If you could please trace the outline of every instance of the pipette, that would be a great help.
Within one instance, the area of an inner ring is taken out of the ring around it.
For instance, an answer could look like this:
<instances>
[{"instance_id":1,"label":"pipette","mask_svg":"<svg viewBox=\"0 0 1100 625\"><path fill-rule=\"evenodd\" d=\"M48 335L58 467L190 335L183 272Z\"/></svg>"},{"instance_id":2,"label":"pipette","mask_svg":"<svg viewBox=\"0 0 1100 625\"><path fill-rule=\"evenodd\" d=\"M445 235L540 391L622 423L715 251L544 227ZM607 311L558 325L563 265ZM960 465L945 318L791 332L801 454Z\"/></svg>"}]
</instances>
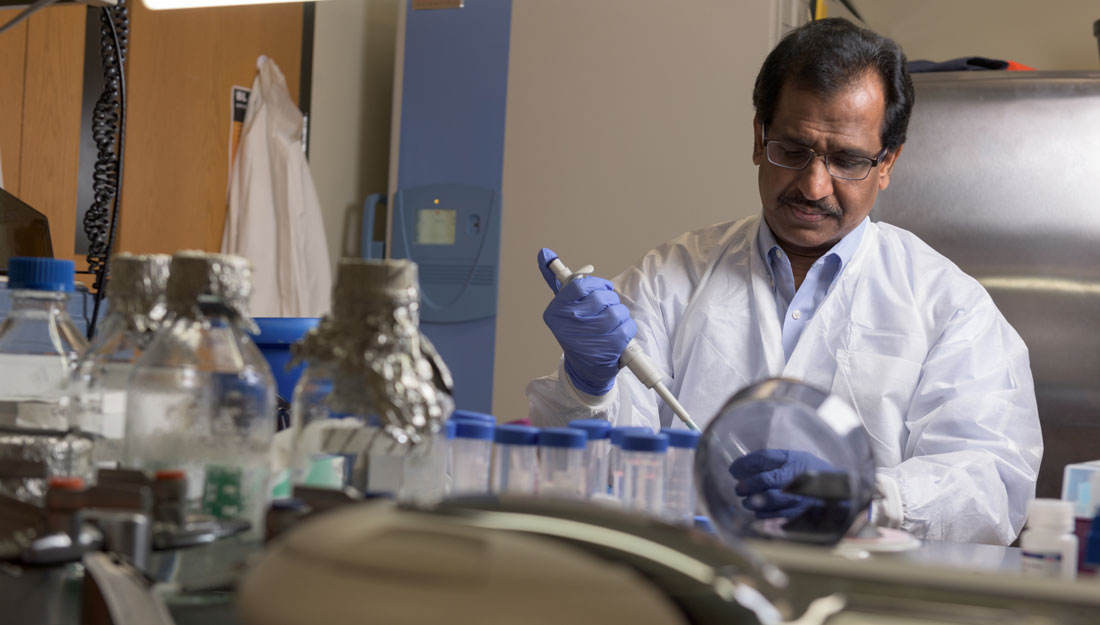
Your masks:
<instances>
[{"instance_id":1,"label":"pipette","mask_svg":"<svg viewBox=\"0 0 1100 625\"><path fill-rule=\"evenodd\" d=\"M682 406L662 382L662 373L643 351L637 340L631 339L620 356L619 364L630 369L646 387L654 390L688 428L695 431L700 430ZM563 286L567 284L573 279L593 272L594 268L589 265L583 267L576 273L572 272L559 258L555 258L548 263L548 267Z\"/></svg>"}]
</instances>

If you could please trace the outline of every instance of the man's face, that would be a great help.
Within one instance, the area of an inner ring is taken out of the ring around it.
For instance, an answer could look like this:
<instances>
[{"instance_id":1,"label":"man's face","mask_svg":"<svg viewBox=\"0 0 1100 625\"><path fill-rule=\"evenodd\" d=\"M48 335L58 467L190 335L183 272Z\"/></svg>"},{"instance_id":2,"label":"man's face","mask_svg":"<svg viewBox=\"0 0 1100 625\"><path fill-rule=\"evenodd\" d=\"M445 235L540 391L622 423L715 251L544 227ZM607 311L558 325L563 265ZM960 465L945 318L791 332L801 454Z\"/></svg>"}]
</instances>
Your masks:
<instances>
[{"instance_id":1,"label":"man's face","mask_svg":"<svg viewBox=\"0 0 1100 625\"><path fill-rule=\"evenodd\" d=\"M802 170L786 169L770 163L766 157L760 121L754 119L755 135L753 161L759 168L759 186L765 219L780 245L790 253L820 256L858 225L871 211L879 190L887 188L892 167L900 150L887 154L864 180L835 179L826 169L823 158L816 157ZM884 91L880 79L872 71L852 85L826 98L787 83L781 90L776 111L771 124L766 128L767 138L813 148L819 155L839 152L873 158L882 150L881 132L885 111Z\"/></svg>"}]
</instances>

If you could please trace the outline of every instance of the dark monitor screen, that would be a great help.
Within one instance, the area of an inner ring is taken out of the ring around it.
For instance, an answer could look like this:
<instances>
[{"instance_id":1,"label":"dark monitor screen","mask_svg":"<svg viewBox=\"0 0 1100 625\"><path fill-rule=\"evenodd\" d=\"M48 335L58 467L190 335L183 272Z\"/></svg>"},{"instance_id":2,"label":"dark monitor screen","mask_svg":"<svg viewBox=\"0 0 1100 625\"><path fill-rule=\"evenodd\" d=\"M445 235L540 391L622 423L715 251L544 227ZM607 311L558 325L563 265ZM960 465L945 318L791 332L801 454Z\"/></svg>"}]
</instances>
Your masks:
<instances>
[{"instance_id":1,"label":"dark monitor screen","mask_svg":"<svg viewBox=\"0 0 1100 625\"><path fill-rule=\"evenodd\" d=\"M0 270L7 272L9 258L15 256L52 257L53 253L47 217L3 189L0 189Z\"/></svg>"}]
</instances>

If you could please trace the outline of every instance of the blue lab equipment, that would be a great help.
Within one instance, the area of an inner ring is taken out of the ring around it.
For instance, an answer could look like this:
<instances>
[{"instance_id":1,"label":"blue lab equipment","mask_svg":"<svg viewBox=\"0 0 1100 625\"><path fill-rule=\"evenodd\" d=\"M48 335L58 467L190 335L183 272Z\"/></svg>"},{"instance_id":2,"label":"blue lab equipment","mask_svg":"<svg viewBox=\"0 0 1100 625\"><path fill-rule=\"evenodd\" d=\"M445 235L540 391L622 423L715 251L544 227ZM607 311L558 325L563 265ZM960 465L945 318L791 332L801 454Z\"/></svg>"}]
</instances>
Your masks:
<instances>
[{"instance_id":1,"label":"blue lab equipment","mask_svg":"<svg viewBox=\"0 0 1100 625\"><path fill-rule=\"evenodd\" d=\"M399 190L394 194L393 213L392 258L409 258L418 264L421 294L420 327L449 365L454 377L454 396L456 405L479 410L490 410L500 249L500 199L497 191L466 184L433 184Z\"/></svg>"},{"instance_id":2,"label":"blue lab equipment","mask_svg":"<svg viewBox=\"0 0 1100 625\"><path fill-rule=\"evenodd\" d=\"M299 340L312 328L318 324L320 318L270 317L258 317L253 319L259 329L259 333L252 338L268 363L275 379L278 395L288 401L292 399L295 386L304 368L304 363L289 369L287 367L291 360L290 346Z\"/></svg>"}]
</instances>

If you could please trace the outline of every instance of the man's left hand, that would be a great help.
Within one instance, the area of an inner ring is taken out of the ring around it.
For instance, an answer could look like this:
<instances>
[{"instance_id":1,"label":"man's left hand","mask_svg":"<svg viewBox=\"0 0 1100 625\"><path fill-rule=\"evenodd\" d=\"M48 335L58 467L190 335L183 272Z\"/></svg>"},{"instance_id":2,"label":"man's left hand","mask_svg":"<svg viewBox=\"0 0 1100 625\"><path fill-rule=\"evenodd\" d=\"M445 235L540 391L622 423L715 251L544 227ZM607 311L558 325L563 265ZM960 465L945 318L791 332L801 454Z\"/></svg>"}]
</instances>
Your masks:
<instances>
[{"instance_id":1,"label":"man's left hand","mask_svg":"<svg viewBox=\"0 0 1100 625\"><path fill-rule=\"evenodd\" d=\"M739 482L735 492L743 498L743 506L755 513L758 518L794 518L800 516L812 507L823 503L819 499L782 492L799 475L808 472L837 472L835 468L827 462L808 452L779 449L762 449L748 454L734 461L728 469Z\"/></svg>"}]
</instances>

